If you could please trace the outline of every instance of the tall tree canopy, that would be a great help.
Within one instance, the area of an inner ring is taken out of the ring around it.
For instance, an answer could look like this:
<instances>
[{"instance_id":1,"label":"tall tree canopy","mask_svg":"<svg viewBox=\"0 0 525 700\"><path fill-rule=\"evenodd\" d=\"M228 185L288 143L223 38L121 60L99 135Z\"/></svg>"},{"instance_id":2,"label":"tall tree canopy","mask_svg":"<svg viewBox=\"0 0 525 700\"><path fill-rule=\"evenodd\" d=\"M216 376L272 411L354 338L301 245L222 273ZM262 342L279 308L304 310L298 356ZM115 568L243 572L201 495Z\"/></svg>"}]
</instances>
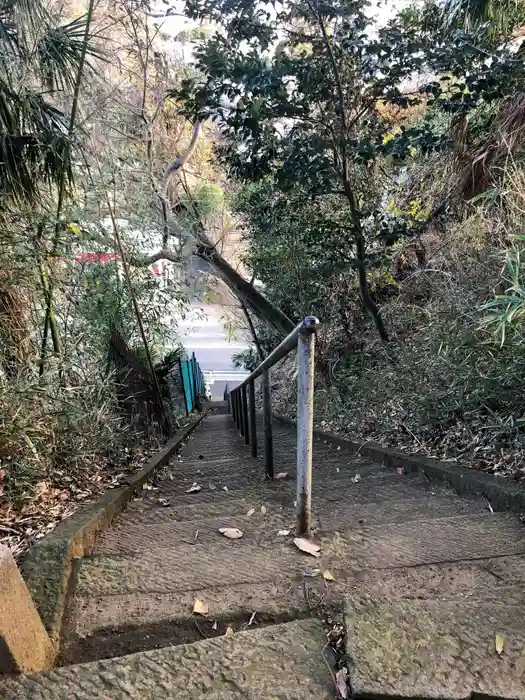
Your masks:
<instances>
[{"instance_id":1,"label":"tall tree canopy","mask_svg":"<svg viewBox=\"0 0 525 700\"><path fill-rule=\"evenodd\" d=\"M301 0L274 5L247 0L240 2L190 0L185 10L192 19L209 19L219 28L201 43L196 53L197 76L186 80L176 94L184 102L186 114L193 119L214 119L224 135L218 154L239 182L269 182L277 197L268 198L268 209L285 211L290 237L295 228L305 232L306 245L319 249L344 271L355 270L362 304L371 315L381 339L388 340L388 332L369 284L368 271L380 264L384 251L403 237L415 234L424 224L420 216L417 223L403 215L393 216L384 199L384 183L392 167L409 163L415 156L438 150L451 143L447 133L437 131L425 116L416 123L407 121L419 107L435 105L457 119L482 105L512 92L523 78L523 67L501 43L502 35L480 28L472 33L458 29L453 36L439 30L443 9L431 3L422 10L406 9L382 26L374 22L368 3L338 0L317 3ZM311 202L309 223L305 229L304 205Z\"/></svg>"}]
</instances>

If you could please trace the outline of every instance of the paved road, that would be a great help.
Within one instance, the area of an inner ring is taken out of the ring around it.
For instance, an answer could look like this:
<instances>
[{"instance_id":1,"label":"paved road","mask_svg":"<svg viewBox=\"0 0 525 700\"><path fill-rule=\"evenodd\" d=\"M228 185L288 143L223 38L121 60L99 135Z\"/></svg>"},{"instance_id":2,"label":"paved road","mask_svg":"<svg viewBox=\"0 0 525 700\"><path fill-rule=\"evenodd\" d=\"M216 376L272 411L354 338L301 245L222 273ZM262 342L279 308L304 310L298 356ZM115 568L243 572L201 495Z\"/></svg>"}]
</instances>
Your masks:
<instances>
[{"instance_id":1,"label":"paved road","mask_svg":"<svg viewBox=\"0 0 525 700\"><path fill-rule=\"evenodd\" d=\"M225 326L223 308L217 305L201 303L196 301L192 305L191 310L185 319L178 324L184 345L188 354L195 352L196 357L204 373L211 372L231 372L230 376L225 376L224 380L215 381L211 386L212 398L221 400L227 382L231 388L235 386L246 376L245 372L239 372L234 370L232 362L233 355L249 346L248 342L243 338L229 338Z\"/></svg>"}]
</instances>

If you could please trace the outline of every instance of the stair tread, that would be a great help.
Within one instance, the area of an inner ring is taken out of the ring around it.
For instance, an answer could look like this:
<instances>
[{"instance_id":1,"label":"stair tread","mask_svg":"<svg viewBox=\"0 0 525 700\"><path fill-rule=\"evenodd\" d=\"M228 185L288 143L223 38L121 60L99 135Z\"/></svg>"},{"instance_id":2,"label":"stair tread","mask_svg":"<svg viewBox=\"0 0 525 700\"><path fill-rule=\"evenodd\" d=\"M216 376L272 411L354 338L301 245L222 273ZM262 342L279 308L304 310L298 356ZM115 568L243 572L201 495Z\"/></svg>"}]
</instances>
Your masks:
<instances>
[{"instance_id":1,"label":"stair tread","mask_svg":"<svg viewBox=\"0 0 525 700\"><path fill-rule=\"evenodd\" d=\"M278 580L207 587L200 584L183 590L160 592L146 592L138 596L132 591L113 595L91 595L86 590L73 596L70 636L73 645L104 629L118 630L131 626L154 626L168 620L173 627L188 620L195 598L203 599L209 607L209 619L233 619L254 611L260 616L279 618L288 613L305 614L316 601L322 599L325 605L342 600L350 593L354 596L369 594L394 598L438 599L445 600L479 599L497 601L501 599L517 605L525 601L525 557L501 557L503 558L382 570L369 569L355 572L333 566L330 570L336 580L326 585L320 573L314 577L305 577L300 574ZM306 600L305 583L309 592Z\"/></svg>"},{"instance_id":2,"label":"stair tread","mask_svg":"<svg viewBox=\"0 0 525 700\"><path fill-rule=\"evenodd\" d=\"M153 541L156 548L174 546L177 542L192 543L196 534L200 542L217 540L219 527L236 527L242 530L246 538L256 536L257 540L273 541L281 529L295 530L295 507L276 507L270 502L266 507L267 513L262 515L260 502L234 501L226 502L223 509L209 515L209 508L202 506L186 520L177 504L177 500L165 495L168 505L159 505L142 513L132 520L122 515L116 518L111 528L99 537L94 552L99 553L133 553L151 549ZM376 503L355 505L349 509L346 502L326 503L317 498L313 507L313 530L345 532L348 528L358 532L371 525L403 523L415 520L426 520L464 514L478 514L483 512L483 505L476 501L465 501L457 497L427 494L422 497L386 502L378 508ZM246 515L253 510L251 516Z\"/></svg>"},{"instance_id":3,"label":"stair tread","mask_svg":"<svg viewBox=\"0 0 525 700\"><path fill-rule=\"evenodd\" d=\"M460 700L478 696L523 700L525 696L525 607L485 601L451 602L445 601L397 600L367 597L347 600L346 619L350 681L354 697L401 697ZM504 638L504 649L501 655L495 651L496 634Z\"/></svg>"},{"instance_id":4,"label":"stair tread","mask_svg":"<svg viewBox=\"0 0 525 700\"><path fill-rule=\"evenodd\" d=\"M231 541L218 533L213 548L197 539L195 544L184 542L156 548L153 541L150 548L133 555L96 555L82 559L78 564L77 589L81 594L90 590L108 595L132 591L155 591L182 590L189 587L258 582L289 577L315 561L328 567L344 565L355 570L371 568L381 569L461 560L465 561L509 555L525 554L525 541L522 524L517 516L504 513L455 516L370 527L318 537L322 556L315 560L296 549L289 538L274 537L273 541L253 530L253 536Z\"/></svg>"},{"instance_id":5,"label":"stair tread","mask_svg":"<svg viewBox=\"0 0 525 700\"><path fill-rule=\"evenodd\" d=\"M205 698L216 700L239 700L251 697L261 700L328 700L333 698L333 685L330 673L321 655L326 641L321 621L309 619L287 623L183 645L144 652L116 658L59 668L47 672L9 680L0 689L0 696L6 700L69 700L74 697L80 700L157 700L161 697L194 700Z\"/></svg>"}]
</instances>

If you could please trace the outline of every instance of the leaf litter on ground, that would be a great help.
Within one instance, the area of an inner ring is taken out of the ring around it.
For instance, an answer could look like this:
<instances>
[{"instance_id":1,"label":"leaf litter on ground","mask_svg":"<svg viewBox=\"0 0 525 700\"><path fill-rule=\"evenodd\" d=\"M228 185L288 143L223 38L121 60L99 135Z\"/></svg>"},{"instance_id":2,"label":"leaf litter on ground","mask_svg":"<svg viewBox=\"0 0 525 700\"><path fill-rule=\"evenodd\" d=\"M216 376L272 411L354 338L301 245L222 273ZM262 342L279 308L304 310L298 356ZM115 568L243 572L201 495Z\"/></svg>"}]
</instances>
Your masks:
<instances>
[{"instance_id":1,"label":"leaf litter on ground","mask_svg":"<svg viewBox=\"0 0 525 700\"><path fill-rule=\"evenodd\" d=\"M219 532L224 536L229 539L238 539L243 537L243 532L237 528L231 528L219 528Z\"/></svg>"},{"instance_id":2,"label":"leaf litter on ground","mask_svg":"<svg viewBox=\"0 0 525 700\"><path fill-rule=\"evenodd\" d=\"M0 499L0 544L8 547L15 560L19 560L36 543L63 521L72 516L77 510L94 501L109 489L120 488L124 485L129 484L134 474L142 469L147 461L161 446L156 441L119 453L118 459L113 455L110 461L99 460L91 465L90 469L80 470L55 468L52 464L45 472L45 478L35 483L27 483L17 496L16 504L11 496L11 491L6 488ZM0 481L7 481L9 474L6 470L0 469ZM146 491L155 490L149 483Z\"/></svg>"},{"instance_id":3,"label":"leaf litter on ground","mask_svg":"<svg viewBox=\"0 0 525 700\"><path fill-rule=\"evenodd\" d=\"M339 695L343 700L346 700L348 697L347 672L346 668L342 668L337 670L335 674L336 687Z\"/></svg>"},{"instance_id":4,"label":"leaf litter on ground","mask_svg":"<svg viewBox=\"0 0 525 700\"><path fill-rule=\"evenodd\" d=\"M296 547L300 550L315 557L320 557L320 546L309 540L305 538L294 538L293 542Z\"/></svg>"},{"instance_id":5,"label":"leaf litter on ground","mask_svg":"<svg viewBox=\"0 0 525 700\"><path fill-rule=\"evenodd\" d=\"M195 598L193 608L193 613L205 616L208 614L209 608L208 604L204 601L198 598Z\"/></svg>"},{"instance_id":6,"label":"leaf litter on ground","mask_svg":"<svg viewBox=\"0 0 525 700\"><path fill-rule=\"evenodd\" d=\"M192 486L189 487L186 491L188 494L197 492L201 491L202 487L196 482L193 482Z\"/></svg>"}]
</instances>

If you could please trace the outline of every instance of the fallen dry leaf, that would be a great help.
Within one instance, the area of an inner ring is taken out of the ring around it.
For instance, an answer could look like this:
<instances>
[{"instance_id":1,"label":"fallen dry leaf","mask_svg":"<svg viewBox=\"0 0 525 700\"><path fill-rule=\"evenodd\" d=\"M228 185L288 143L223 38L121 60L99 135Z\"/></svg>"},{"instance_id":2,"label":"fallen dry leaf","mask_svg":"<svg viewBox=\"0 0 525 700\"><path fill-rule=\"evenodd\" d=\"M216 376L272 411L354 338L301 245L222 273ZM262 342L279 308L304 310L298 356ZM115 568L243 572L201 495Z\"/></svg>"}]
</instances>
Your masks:
<instances>
[{"instance_id":1,"label":"fallen dry leaf","mask_svg":"<svg viewBox=\"0 0 525 700\"><path fill-rule=\"evenodd\" d=\"M265 515L267 512L267 510L265 506L263 506L265 505L261 506L261 514Z\"/></svg>"},{"instance_id":2,"label":"fallen dry leaf","mask_svg":"<svg viewBox=\"0 0 525 700\"><path fill-rule=\"evenodd\" d=\"M354 483L359 483L360 479L361 481L361 476L360 474L356 474L355 476L351 478L351 481Z\"/></svg>"},{"instance_id":3,"label":"fallen dry leaf","mask_svg":"<svg viewBox=\"0 0 525 700\"><path fill-rule=\"evenodd\" d=\"M331 572L327 570L323 571L323 577L325 581L335 581L335 578Z\"/></svg>"},{"instance_id":4,"label":"fallen dry leaf","mask_svg":"<svg viewBox=\"0 0 525 700\"><path fill-rule=\"evenodd\" d=\"M212 490L212 491L216 489L216 487L212 484L210 482L209 487L209 489Z\"/></svg>"},{"instance_id":5,"label":"fallen dry leaf","mask_svg":"<svg viewBox=\"0 0 525 700\"><path fill-rule=\"evenodd\" d=\"M406 471L404 467L401 466L396 468L396 472L401 475L406 474Z\"/></svg>"},{"instance_id":6,"label":"fallen dry leaf","mask_svg":"<svg viewBox=\"0 0 525 700\"><path fill-rule=\"evenodd\" d=\"M196 482L194 482L191 487L189 487L186 491L186 493L191 493L198 492L200 491L202 487Z\"/></svg>"},{"instance_id":7,"label":"fallen dry leaf","mask_svg":"<svg viewBox=\"0 0 525 700\"><path fill-rule=\"evenodd\" d=\"M238 539L242 537L243 537L243 532L237 528L220 528L219 531L222 534L226 537L230 539Z\"/></svg>"},{"instance_id":8,"label":"fallen dry leaf","mask_svg":"<svg viewBox=\"0 0 525 700\"><path fill-rule=\"evenodd\" d=\"M298 549L315 557L320 557L320 547L316 544L305 538L294 538L293 542Z\"/></svg>"},{"instance_id":9,"label":"fallen dry leaf","mask_svg":"<svg viewBox=\"0 0 525 700\"><path fill-rule=\"evenodd\" d=\"M198 614L203 616L207 616L209 608L207 603L197 598L194 600L193 613Z\"/></svg>"},{"instance_id":10,"label":"fallen dry leaf","mask_svg":"<svg viewBox=\"0 0 525 700\"><path fill-rule=\"evenodd\" d=\"M318 576L321 572L321 570L317 568L309 568L302 570L302 572L303 576L308 577L314 578Z\"/></svg>"},{"instance_id":11,"label":"fallen dry leaf","mask_svg":"<svg viewBox=\"0 0 525 700\"><path fill-rule=\"evenodd\" d=\"M168 507L172 504L171 503L168 499L164 498L159 498L158 501L159 505L166 507Z\"/></svg>"},{"instance_id":12,"label":"fallen dry leaf","mask_svg":"<svg viewBox=\"0 0 525 700\"><path fill-rule=\"evenodd\" d=\"M344 700L348 699L348 687L346 679L347 672L345 668L342 668L337 671L335 675L336 687L340 697Z\"/></svg>"},{"instance_id":13,"label":"fallen dry leaf","mask_svg":"<svg viewBox=\"0 0 525 700\"><path fill-rule=\"evenodd\" d=\"M234 632L231 626L228 626L225 632L225 635L223 636L231 636L235 633Z\"/></svg>"},{"instance_id":14,"label":"fallen dry leaf","mask_svg":"<svg viewBox=\"0 0 525 700\"><path fill-rule=\"evenodd\" d=\"M247 513L246 515L249 516L253 515L255 513L255 509L253 508L251 508Z\"/></svg>"},{"instance_id":15,"label":"fallen dry leaf","mask_svg":"<svg viewBox=\"0 0 525 700\"><path fill-rule=\"evenodd\" d=\"M228 492L228 487L226 486L224 486L223 489L225 492Z\"/></svg>"},{"instance_id":16,"label":"fallen dry leaf","mask_svg":"<svg viewBox=\"0 0 525 700\"><path fill-rule=\"evenodd\" d=\"M290 534L290 530L282 529L284 530L279 530L277 534L279 536L287 536Z\"/></svg>"},{"instance_id":17,"label":"fallen dry leaf","mask_svg":"<svg viewBox=\"0 0 525 700\"><path fill-rule=\"evenodd\" d=\"M274 478L277 480L280 480L285 479L288 477L288 473L286 472L280 472L276 474Z\"/></svg>"},{"instance_id":18,"label":"fallen dry leaf","mask_svg":"<svg viewBox=\"0 0 525 700\"><path fill-rule=\"evenodd\" d=\"M255 620L256 612L253 612L251 615L250 619L248 623L248 626L251 626Z\"/></svg>"},{"instance_id":19,"label":"fallen dry leaf","mask_svg":"<svg viewBox=\"0 0 525 700\"><path fill-rule=\"evenodd\" d=\"M217 630L217 621L214 621L213 626L212 624L212 629L215 630Z\"/></svg>"},{"instance_id":20,"label":"fallen dry leaf","mask_svg":"<svg viewBox=\"0 0 525 700\"><path fill-rule=\"evenodd\" d=\"M504 638L502 635L496 634L495 639L495 649L498 655L502 655L504 648Z\"/></svg>"}]
</instances>

